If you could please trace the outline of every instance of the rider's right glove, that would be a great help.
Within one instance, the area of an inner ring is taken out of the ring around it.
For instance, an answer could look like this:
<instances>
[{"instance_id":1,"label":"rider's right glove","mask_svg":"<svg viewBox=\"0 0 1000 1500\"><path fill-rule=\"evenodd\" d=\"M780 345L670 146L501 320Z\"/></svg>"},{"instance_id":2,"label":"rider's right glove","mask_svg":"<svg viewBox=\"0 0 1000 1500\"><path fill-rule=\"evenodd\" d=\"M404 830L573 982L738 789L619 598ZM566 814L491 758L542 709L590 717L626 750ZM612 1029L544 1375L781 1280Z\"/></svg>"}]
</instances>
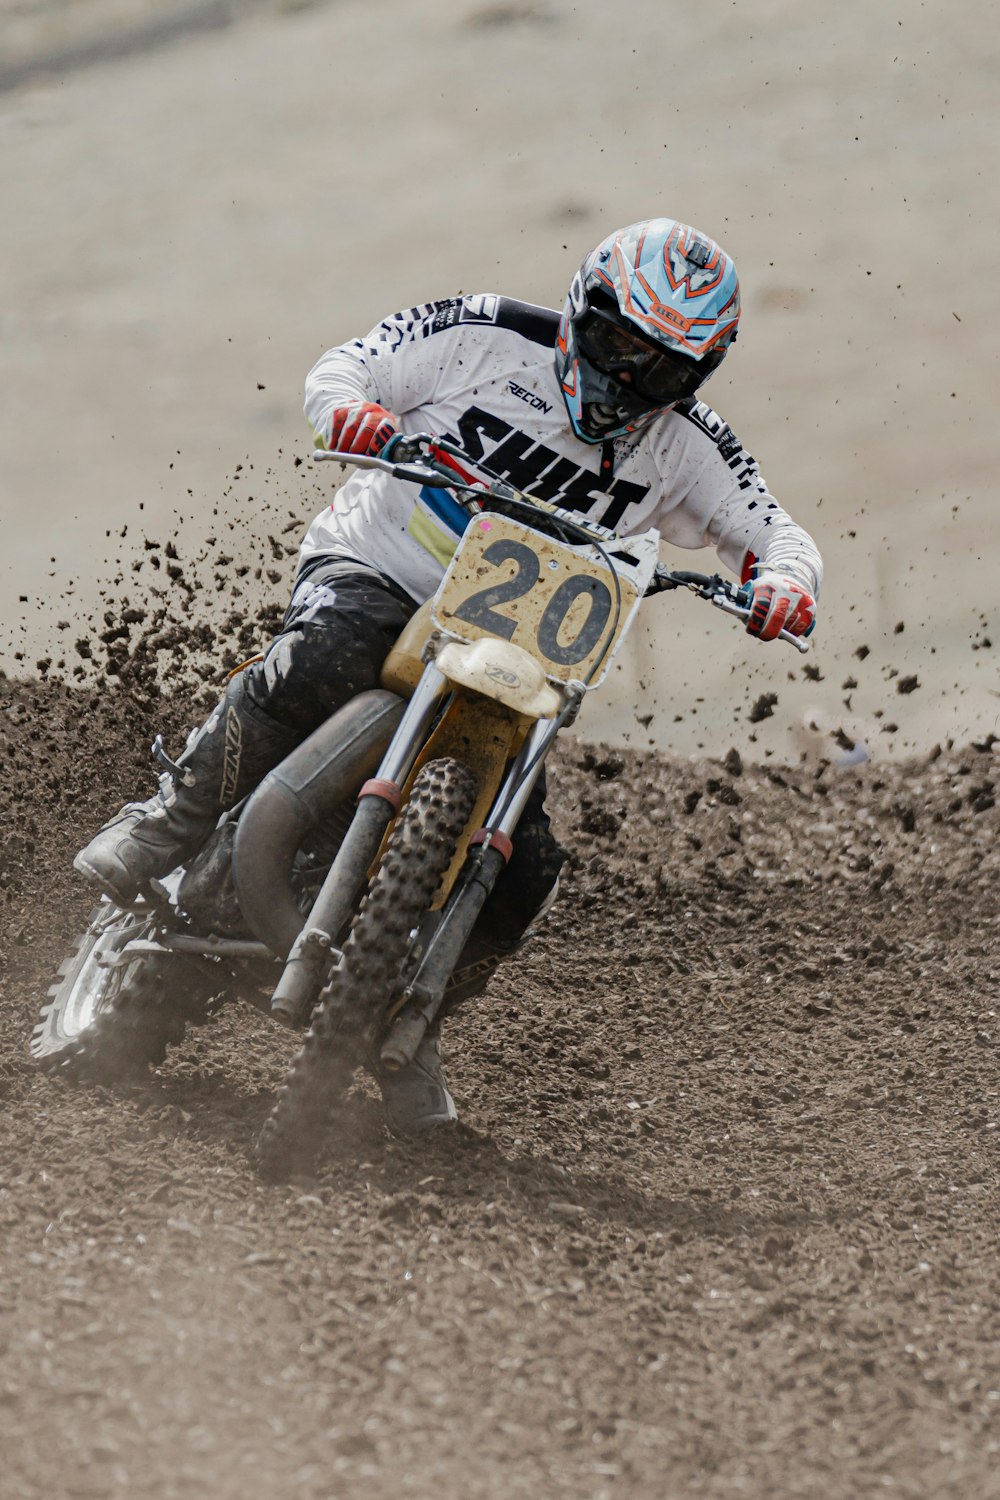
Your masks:
<instances>
[{"instance_id":1,"label":"rider's right glove","mask_svg":"<svg viewBox=\"0 0 1000 1500\"><path fill-rule=\"evenodd\" d=\"M356 401L334 410L328 447L332 450L377 456L397 430L397 419L382 406L375 403Z\"/></svg>"},{"instance_id":2,"label":"rider's right glove","mask_svg":"<svg viewBox=\"0 0 1000 1500\"><path fill-rule=\"evenodd\" d=\"M746 622L747 633L765 641L776 639L782 629L796 636L808 634L814 628L816 607L814 598L801 584L784 574L764 570L743 588L749 596L750 612Z\"/></svg>"}]
</instances>

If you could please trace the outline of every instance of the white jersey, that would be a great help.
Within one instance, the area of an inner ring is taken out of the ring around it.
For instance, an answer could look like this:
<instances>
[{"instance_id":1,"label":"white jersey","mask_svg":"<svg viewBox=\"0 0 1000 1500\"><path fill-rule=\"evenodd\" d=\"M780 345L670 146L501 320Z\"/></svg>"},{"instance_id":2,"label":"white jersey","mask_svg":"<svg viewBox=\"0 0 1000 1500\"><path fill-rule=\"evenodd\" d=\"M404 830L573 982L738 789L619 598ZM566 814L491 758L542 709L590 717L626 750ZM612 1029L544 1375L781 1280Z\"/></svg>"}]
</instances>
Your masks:
<instances>
[{"instance_id":1,"label":"white jersey","mask_svg":"<svg viewBox=\"0 0 1000 1500\"><path fill-rule=\"evenodd\" d=\"M404 434L425 432L454 439L469 455L523 491L580 512L626 536L655 526L667 543L691 549L714 545L725 567L745 579L756 562L792 576L816 596L822 576L821 556L810 536L791 520L768 491L755 462L720 416L698 399L684 400L637 435L593 445L580 441L570 425L555 371L556 312L487 293L423 305L386 319L367 336L327 352L307 376L305 410L320 446L329 447L333 410L354 400L377 402L395 415ZM468 519L446 490L423 489L376 471L355 471L311 525L301 548L300 566L324 554L353 559L391 578L419 603L434 594Z\"/></svg>"}]
</instances>

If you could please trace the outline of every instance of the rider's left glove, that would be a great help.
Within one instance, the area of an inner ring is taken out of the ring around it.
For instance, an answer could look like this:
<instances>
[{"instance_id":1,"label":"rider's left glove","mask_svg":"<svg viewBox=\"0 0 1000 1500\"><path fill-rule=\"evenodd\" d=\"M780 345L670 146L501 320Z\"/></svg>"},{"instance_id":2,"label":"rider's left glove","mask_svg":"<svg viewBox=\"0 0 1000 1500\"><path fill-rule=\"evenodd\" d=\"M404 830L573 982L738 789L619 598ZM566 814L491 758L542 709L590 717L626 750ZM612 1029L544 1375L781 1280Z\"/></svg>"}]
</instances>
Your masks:
<instances>
[{"instance_id":1,"label":"rider's left glove","mask_svg":"<svg viewBox=\"0 0 1000 1500\"><path fill-rule=\"evenodd\" d=\"M816 606L813 596L800 584L786 575L764 570L745 586L745 592L749 594L750 612L746 622L747 633L764 641L776 639L782 629L796 636L809 634L815 626Z\"/></svg>"},{"instance_id":2,"label":"rider's left glove","mask_svg":"<svg viewBox=\"0 0 1000 1500\"><path fill-rule=\"evenodd\" d=\"M332 418L330 439L327 445L332 450L377 456L397 430L397 419L382 406L375 403L356 401L334 410Z\"/></svg>"}]
</instances>

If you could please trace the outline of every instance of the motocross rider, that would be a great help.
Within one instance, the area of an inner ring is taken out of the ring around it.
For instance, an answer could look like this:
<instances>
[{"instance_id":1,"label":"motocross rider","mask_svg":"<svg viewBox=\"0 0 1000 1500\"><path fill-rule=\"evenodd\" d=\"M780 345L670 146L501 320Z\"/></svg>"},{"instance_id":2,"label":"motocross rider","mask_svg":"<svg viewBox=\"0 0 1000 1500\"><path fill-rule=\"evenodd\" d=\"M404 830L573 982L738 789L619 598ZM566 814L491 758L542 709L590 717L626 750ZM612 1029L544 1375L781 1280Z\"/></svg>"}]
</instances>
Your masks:
<instances>
[{"instance_id":1,"label":"motocross rider","mask_svg":"<svg viewBox=\"0 0 1000 1500\"><path fill-rule=\"evenodd\" d=\"M657 527L665 541L687 549L714 545L722 562L748 585L753 599L746 630L761 640L811 631L823 567L816 544L772 498L755 462L726 423L695 394L722 362L736 337L740 311L738 275L729 256L709 237L677 221L657 217L613 232L583 261L561 313L494 294L467 295L422 305L387 318L368 334L328 351L306 377L305 410L319 447L376 455L396 432L447 435L513 485L629 534ZM467 518L441 490L421 490L376 471L355 471L311 525L302 545L293 594L280 631L262 658L231 679L223 698L149 802L128 805L76 856L75 867L119 903L130 904L146 885L192 857L225 810L241 800L306 736L354 695L378 685L382 662L412 612L436 591ZM450 986L446 1009L481 990L502 958L516 949L554 897L563 855L549 828L540 781L518 827L515 851L483 912ZM416 1132L456 1119L435 1035L426 1037L410 1067L380 1079L389 1125L400 1133Z\"/></svg>"}]
</instances>

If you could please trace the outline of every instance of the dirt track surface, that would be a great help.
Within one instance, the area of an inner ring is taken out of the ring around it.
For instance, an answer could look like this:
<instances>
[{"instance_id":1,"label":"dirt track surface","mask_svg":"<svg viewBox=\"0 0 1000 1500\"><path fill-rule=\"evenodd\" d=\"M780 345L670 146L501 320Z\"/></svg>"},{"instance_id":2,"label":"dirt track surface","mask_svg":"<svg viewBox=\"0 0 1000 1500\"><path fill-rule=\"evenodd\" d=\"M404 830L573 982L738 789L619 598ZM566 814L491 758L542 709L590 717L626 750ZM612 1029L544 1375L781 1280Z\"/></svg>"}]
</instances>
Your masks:
<instances>
[{"instance_id":1,"label":"dirt track surface","mask_svg":"<svg viewBox=\"0 0 1000 1500\"><path fill-rule=\"evenodd\" d=\"M3 925L0 1341L3 1496L304 1497L708 1496L993 1496L998 1493L997 1044L997 756L991 743L900 767L801 772L566 748L554 775L560 834L575 850L563 900L541 937L447 1036L462 1125L428 1147L403 1146L384 1135L374 1099L359 1093L350 1137L327 1155L317 1181L267 1189L254 1178L247 1155L294 1044L249 1011L234 1010L191 1037L148 1082L122 1089L78 1089L35 1073L23 1050L50 971L84 921L89 900L70 875L66 828L95 824L109 802L145 784L146 717L73 688L0 682Z\"/></svg>"}]
</instances>

